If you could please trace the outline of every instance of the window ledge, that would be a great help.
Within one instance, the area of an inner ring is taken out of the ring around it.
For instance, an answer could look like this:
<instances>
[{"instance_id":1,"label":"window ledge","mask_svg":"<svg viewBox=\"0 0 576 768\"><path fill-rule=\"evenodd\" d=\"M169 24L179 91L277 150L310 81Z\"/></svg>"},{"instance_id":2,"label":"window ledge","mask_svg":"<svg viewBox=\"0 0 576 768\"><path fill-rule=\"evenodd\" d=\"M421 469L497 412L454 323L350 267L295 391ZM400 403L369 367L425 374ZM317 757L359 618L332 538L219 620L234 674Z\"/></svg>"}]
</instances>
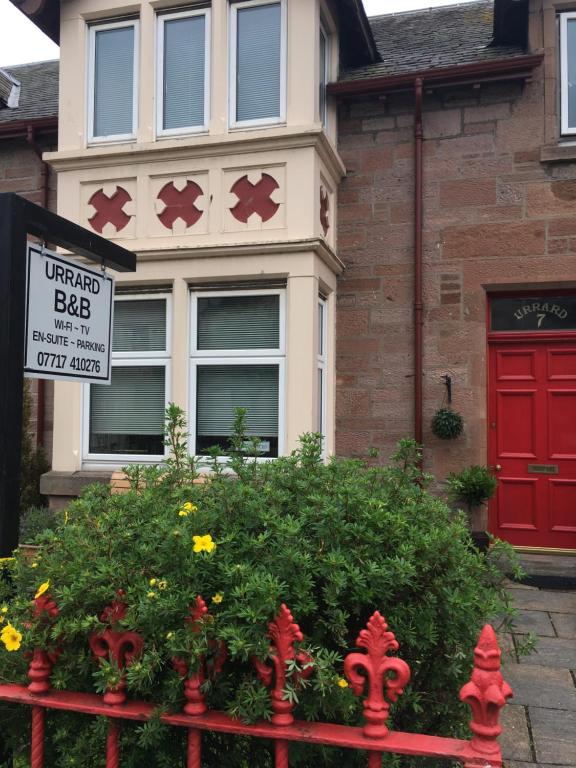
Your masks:
<instances>
[{"instance_id":1,"label":"window ledge","mask_svg":"<svg viewBox=\"0 0 576 768\"><path fill-rule=\"evenodd\" d=\"M565 162L569 162L576 161L576 141L570 142L542 146L540 152L540 163Z\"/></svg>"}]
</instances>

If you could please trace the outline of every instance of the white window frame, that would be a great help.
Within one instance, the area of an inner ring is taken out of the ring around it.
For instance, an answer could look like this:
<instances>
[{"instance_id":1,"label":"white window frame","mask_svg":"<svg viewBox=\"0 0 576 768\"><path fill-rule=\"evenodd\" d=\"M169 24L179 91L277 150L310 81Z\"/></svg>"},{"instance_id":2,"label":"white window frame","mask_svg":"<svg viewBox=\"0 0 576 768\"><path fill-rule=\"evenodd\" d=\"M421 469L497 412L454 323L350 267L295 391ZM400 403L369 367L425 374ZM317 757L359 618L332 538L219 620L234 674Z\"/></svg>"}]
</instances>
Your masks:
<instances>
[{"instance_id":1,"label":"white window frame","mask_svg":"<svg viewBox=\"0 0 576 768\"><path fill-rule=\"evenodd\" d=\"M319 413L319 430L322 435L322 456L326 457L327 423L327 395L328 391L327 382L327 358L328 340L327 336L328 332L328 304L326 299L319 295L318 302L319 321L317 325L319 333L317 348L318 352L317 361L317 369L322 371L322 385L319 394L321 398L321 403L318 403Z\"/></svg>"},{"instance_id":2,"label":"white window frame","mask_svg":"<svg viewBox=\"0 0 576 768\"><path fill-rule=\"evenodd\" d=\"M138 123L139 67L139 19L134 19L89 25L89 36L87 74L87 122L88 144L96 144L126 142L136 139ZM94 116L96 35L98 31L122 28L123 27L134 27L133 84L132 133L103 136L94 136Z\"/></svg>"},{"instance_id":3,"label":"white window frame","mask_svg":"<svg viewBox=\"0 0 576 768\"><path fill-rule=\"evenodd\" d=\"M244 0L243 2L230 2L229 31L230 50L229 57L229 128L234 129L256 128L261 126L280 125L286 123L287 79L287 15L286 0ZM238 121L236 117L237 109L236 66L237 54L237 15L238 9L275 4L281 5L280 58L280 116L277 117Z\"/></svg>"},{"instance_id":4,"label":"white window frame","mask_svg":"<svg viewBox=\"0 0 576 768\"><path fill-rule=\"evenodd\" d=\"M111 352L111 367L131 367L142 366L165 367L165 409L170 402L171 384L172 317L172 298L170 293L153 293L149 294L123 295L119 294L114 297L114 301L132 301L161 299L166 301L166 342L164 351L153 351ZM144 464L149 463L155 464L165 459L168 454L168 447L164 447L164 453L155 455L143 454L111 454L89 453L90 427L90 384L84 384L82 391L82 447L83 463L97 464L114 465L120 467L130 463Z\"/></svg>"},{"instance_id":5,"label":"white window frame","mask_svg":"<svg viewBox=\"0 0 576 768\"><path fill-rule=\"evenodd\" d=\"M211 59L211 15L209 7L199 9L168 13L157 13L156 81L156 136L163 137L204 133L209 130L210 113ZM202 125L168 129L163 129L164 105L164 28L165 22L183 18L195 17L196 16L205 16L205 50L204 99L204 120Z\"/></svg>"},{"instance_id":6,"label":"white window frame","mask_svg":"<svg viewBox=\"0 0 576 768\"><path fill-rule=\"evenodd\" d=\"M318 93L319 102L318 104L320 121L325 130L328 130L329 115L328 102L328 84L330 79L331 65L331 36L325 23L320 19L319 36L323 36L325 41L325 55L324 78L324 87L325 91L324 100L324 113L322 113L320 98L320 84L319 82ZM320 48L318 54L318 71L320 75Z\"/></svg>"},{"instance_id":7,"label":"white window frame","mask_svg":"<svg viewBox=\"0 0 576 768\"><path fill-rule=\"evenodd\" d=\"M197 385L197 366L216 365L278 365L279 392L278 413L278 456L283 455L285 439L286 365L286 293L284 289L260 289L254 290L191 291L190 310L190 395L188 411L189 415L189 453L195 456L196 440ZM279 344L278 348L250 350L198 350L197 344L198 316L198 298L245 296L259 296L279 295ZM277 457L259 457L258 461L269 461ZM196 455L200 461L208 461L208 456ZM229 457L223 456L220 460L227 462Z\"/></svg>"},{"instance_id":8,"label":"white window frame","mask_svg":"<svg viewBox=\"0 0 576 768\"><path fill-rule=\"evenodd\" d=\"M576 12L564 12L560 14L560 94L561 116L561 135L576 135L576 125L570 126L568 122L568 59L569 53L567 39L567 29L569 20L576 20ZM576 57L576 50L572 53Z\"/></svg>"}]
</instances>

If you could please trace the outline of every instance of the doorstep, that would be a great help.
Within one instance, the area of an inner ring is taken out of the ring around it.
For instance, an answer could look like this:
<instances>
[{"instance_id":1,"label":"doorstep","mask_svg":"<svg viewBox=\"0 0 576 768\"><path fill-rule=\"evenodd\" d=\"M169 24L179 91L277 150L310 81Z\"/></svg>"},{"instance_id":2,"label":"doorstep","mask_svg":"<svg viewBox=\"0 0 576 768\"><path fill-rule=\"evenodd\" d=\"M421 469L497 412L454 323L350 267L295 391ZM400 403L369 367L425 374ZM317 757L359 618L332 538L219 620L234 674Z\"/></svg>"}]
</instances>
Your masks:
<instances>
[{"instance_id":1,"label":"doorstep","mask_svg":"<svg viewBox=\"0 0 576 768\"><path fill-rule=\"evenodd\" d=\"M108 471L82 471L68 472L51 470L40 477L40 492L49 498L49 505L51 509L60 509L66 506L73 500L78 497L87 486L96 483L109 485L113 474L112 470Z\"/></svg>"}]
</instances>

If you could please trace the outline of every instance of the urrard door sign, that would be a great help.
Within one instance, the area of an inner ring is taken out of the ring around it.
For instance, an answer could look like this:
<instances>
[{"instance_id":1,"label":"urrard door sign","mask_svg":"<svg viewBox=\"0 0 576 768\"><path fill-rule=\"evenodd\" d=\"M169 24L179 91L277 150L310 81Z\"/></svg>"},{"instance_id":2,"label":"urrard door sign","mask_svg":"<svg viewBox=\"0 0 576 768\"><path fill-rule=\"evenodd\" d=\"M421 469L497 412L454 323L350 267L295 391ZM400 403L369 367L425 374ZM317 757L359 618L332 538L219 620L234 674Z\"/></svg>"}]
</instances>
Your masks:
<instances>
[{"instance_id":1,"label":"urrard door sign","mask_svg":"<svg viewBox=\"0 0 576 768\"><path fill-rule=\"evenodd\" d=\"M90 269L64 256L47 250L36 244L29 243L27 251L27 277L25 351L24 374L38 378L73 380L97 383L110 383L110 364L114 279L107 274Z\"/></svg>"}]
</instances>

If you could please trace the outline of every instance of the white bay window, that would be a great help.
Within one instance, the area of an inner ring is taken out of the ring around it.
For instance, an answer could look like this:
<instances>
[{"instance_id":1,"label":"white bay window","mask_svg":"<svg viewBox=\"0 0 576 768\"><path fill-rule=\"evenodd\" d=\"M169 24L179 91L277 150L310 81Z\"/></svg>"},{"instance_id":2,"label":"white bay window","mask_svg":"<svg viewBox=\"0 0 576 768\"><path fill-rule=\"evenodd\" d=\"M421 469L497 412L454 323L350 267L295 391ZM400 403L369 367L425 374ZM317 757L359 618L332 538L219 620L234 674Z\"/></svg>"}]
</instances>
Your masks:
<instances>
[{"instance_id":1,"label":"white bay window","mask_svg":"<svg viewBox=\"0 0 576 768\"><path fill-rule=\"evenodd\" d=\"M139 21L135 20L128 20L89 26L88 97L88 139L91 143L129 140L135 137L137 125L137 109L138 95L137 86Z\"/></svg>"},{"instance_id":2,"label":"white bay window","mask_svg":"<svg viewBox=\"0 0 576 768\"><path fill-rule=\"evenodd\" d=\"M275 2L263 2L259 0L248 0L248 2L235 2L231 4L230 96L230 124L234 127L248 127L283 122L285 118L286 84L286 0Z\"/></svg>"},{"instance_id":3,"label":"white bay window","mask_svg":"<svg viewBox=\"0 0 576 768\"><path fill-rule=\"evenodd\" d=\"M576 134L576 12L567 12L560 15L560 60L561 102L561 134L566 135Z\"/></svg>"},{"instance_id":4,"label":"white bay window","mask_svg":"<svg viewBox=\"0 0 576 768\"><path fill-rule=\"evenodd\" d=\"M86 386L84 429L85 436L84 455L88 460L121 461L138 461L159 460L165 455L164 436L164 412L168 402L170 361L169 336L169 296L154 295L149 297L123 296L115 299L113 332L111 385L92 384Z\"/></svg>"},{"instance_id":5,"label":"white bay window","mask_svg":"<svg viewBox=\"0 0 576 768\"><path fill-rule=\"evenodd\" d=\"M192 293L191 310L191 394L190 419L192 438L191 452L200 455L217 444L224 454L228 448L237 407L246 409L247 437L260 437L259 452L264 457L278 456L283 451L284 354L284 292L280 290L259 291L247 291Z\"/></svg>"}]
</instances>

